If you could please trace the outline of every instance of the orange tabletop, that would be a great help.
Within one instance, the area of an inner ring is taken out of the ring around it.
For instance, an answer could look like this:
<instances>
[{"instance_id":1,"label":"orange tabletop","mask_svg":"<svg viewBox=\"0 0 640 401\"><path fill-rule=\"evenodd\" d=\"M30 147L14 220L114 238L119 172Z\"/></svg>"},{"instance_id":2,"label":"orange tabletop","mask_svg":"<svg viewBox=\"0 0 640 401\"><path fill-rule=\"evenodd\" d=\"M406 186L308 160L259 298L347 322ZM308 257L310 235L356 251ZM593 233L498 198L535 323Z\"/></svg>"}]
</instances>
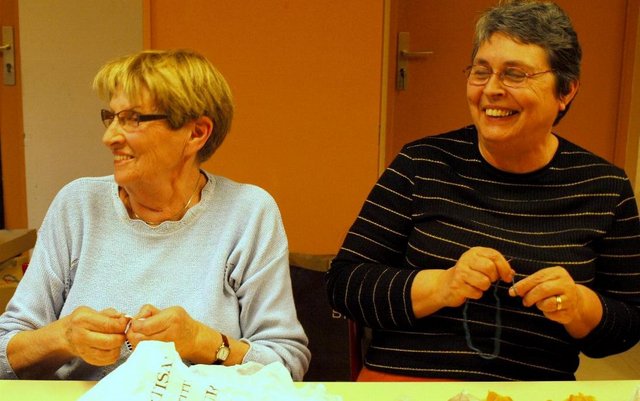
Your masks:
<instances>
[{"instance_id":1,"label":"orange tabletop","mask_svg":"<svg viewBox=\"0 0 640 401\"><path fill-rule=\"evenodd\" d=\"M594 396L596 401L635 401L634 394L640 387L640 380L624 381L587 381L565 382L458 382L436 383L357 383L337 382L315 383L301 383L297 385L318 385L325 386L327 392L341 396L344 401L447 401L456 395L464 391L484 401L489 390L509 396L515 401L565 401L572 395L581 394ZM0 400L5 401L75 401L93 386L95 382L67 381L0 380Z\"/></svg>"}]
</instances>

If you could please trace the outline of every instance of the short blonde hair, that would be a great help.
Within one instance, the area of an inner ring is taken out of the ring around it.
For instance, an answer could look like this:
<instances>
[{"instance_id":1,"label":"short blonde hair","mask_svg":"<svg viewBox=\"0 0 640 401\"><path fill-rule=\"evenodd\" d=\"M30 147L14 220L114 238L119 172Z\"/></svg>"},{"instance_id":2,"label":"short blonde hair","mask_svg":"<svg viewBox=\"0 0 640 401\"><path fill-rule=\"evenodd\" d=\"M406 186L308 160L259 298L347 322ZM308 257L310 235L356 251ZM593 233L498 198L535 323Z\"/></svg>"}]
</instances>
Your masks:
<instances>
[{"instance_id":1,"label":"short blonde hair","mask_svg":"<svg viewBox=\"0 0 640 401\"><path fill-rule=\"evenodd\" d=\"M190 50L149 50L116 59L105 64L98 72L93 81L93 88L103 100L110 101L116 91L120 91L132 101L140 101L142 89L147 89L158 112L168 114L168 122L172 129L178 129L188 122L203 116L213 119L213 132L206 144L198 153L198 159L200 163L209 159L222 143L230 128L234 109L231 92L226 81L219 71L202 55Z\"/></svg>"}]
</instances>

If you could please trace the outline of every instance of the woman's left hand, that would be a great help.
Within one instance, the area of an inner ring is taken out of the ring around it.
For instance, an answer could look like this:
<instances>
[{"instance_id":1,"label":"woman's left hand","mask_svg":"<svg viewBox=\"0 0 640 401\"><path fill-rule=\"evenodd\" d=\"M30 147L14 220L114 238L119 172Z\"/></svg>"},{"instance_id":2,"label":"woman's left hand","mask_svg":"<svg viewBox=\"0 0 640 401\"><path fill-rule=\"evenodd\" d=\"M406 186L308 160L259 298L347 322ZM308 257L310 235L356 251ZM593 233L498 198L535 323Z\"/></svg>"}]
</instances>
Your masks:
<instances>
[{"instance_id":1,"label":"woman's left hand","mask_svg":"<svg viewBox=\"0 0 640 401\"><path fill-rule=\"evenodd\" d=\"M127 338L134 348L139 342L147 340L154 340L166 342L174 342L177 351L182 358L189 359L192 354L196 351L196 344L201 324L192 318L182 307L176 306L171 307L161 310L151 305L144 305L137 315L132 318L131 324L127 333Z\"/></svg>"},{"instance_id":2,"label":"woman's left hand","mask_svg":"<svg viewBox=\"0 0 640 401\"><path fill-rule=\"evenodd\" d=\"M542 269L515 283L509 290L510 296L520 296L525 307L537 307L549 319L564 325L567 330L573 337L578 338L584 337L595 327L602 317L602 306L600 300L592 290L575 282L565 268L558 266Z\"/></svg>"}]
</instances>

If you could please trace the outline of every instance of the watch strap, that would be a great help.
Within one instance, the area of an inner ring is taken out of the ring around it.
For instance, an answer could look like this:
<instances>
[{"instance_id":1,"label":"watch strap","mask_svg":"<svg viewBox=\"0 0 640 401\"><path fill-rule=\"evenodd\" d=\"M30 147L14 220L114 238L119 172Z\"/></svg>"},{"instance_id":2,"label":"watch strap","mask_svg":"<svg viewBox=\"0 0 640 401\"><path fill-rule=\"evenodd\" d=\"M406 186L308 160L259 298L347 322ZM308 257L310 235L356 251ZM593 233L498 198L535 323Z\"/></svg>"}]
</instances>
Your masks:
<instances>
[{"instance_id":1,"label":"watch strap","mask_svg":"<svg viewBox=\"0 0 640 401\"><path fill-rule=\"evenodd\" d=\"M214 362L213 363L214 365L218 365L223 364L226 360L230 352L230 348L228 339L226 335L222 333L220 333L222 338L222 342L219 348L217 349L216 354L216 358Z\"/></svg>"}]
</instances>

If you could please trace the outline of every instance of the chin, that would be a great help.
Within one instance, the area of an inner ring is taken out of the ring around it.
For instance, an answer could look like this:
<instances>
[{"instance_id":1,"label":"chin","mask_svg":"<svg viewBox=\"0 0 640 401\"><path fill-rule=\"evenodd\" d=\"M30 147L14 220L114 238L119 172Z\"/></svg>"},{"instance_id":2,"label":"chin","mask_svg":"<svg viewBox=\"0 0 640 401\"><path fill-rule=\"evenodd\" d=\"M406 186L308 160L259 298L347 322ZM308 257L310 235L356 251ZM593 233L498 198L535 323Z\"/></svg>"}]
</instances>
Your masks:
<instances>
[{"instance_id":1,"label":"chin","mask_svg":"<svg viewBox=\"0 0 640 401\"><path fill-rule=\"evenodd\" d=\"M118 170L114 171L114 179L117 184L122 187L128 184L132 181L131 176L123 172L118 172Z\"/></svg>"},{"instance_id":2,"label":"chin","mask_svg":"<svg viewBox=\"0 0 640 401\"><path fill-rule=\"evenodd\" d=\"M515 135L513 128L509 127L483 126L478 126L478 135L484 140L488 142L493 142L497 143L507 141L514 137Z\"/></svg>"}]
</instances>

